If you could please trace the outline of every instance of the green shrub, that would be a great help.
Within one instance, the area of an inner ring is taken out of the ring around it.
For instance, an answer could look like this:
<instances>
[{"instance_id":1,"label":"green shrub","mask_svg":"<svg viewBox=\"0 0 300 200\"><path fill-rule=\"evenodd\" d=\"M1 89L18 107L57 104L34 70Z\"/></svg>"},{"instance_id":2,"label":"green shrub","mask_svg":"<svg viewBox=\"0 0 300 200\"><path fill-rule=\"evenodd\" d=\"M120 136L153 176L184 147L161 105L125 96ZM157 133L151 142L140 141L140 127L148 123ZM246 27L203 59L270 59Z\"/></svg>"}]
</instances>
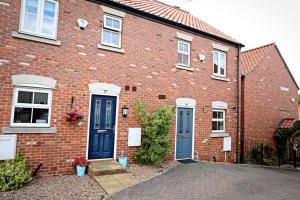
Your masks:
<instances>
[{"instance_id":1,"label":"green shrub","mask_svg":"<svg viewBox=\"0 0 300 200\"><path fill-rule=\"evenodd\" d=\"M171 129L172 125L172 121L174 114L173 109L169 106L164 106L161 108L159 108L152 113L149 112L145 107L143 101L137 101L137 117L139 121L143 128L143 134L142 138L141 147L137 151L134 156L136 162L142 164L156 164L161 162L165 156L170 153L170 138L169 133Z\"/></svg>"},{"instance_id":2,"label":"green shrub","mask_svg":"<svg viewBox=\"0 0 300 200\"><path fill-rule=\"evenodd\" d=\"M16 158L12 160L8 160L1 163L0 164L0 191L5 191L14 189L22 187L24 184L29 183L32 179L32 175L31 171L27 167L27 162L25 158L18 154L17 154Z\"/></svg>"},{"instance_id":3,"label":"green shrub","mask_svg":"<svg viewBox=\"0 0 300 200\"><path fill-rule=\"evenodd\" d=\"M257 162L257 163L261 161L261 153L262 149L258 146L254 146L251 151L251 159L256 162Z\"/></svg>"}]
</instances>

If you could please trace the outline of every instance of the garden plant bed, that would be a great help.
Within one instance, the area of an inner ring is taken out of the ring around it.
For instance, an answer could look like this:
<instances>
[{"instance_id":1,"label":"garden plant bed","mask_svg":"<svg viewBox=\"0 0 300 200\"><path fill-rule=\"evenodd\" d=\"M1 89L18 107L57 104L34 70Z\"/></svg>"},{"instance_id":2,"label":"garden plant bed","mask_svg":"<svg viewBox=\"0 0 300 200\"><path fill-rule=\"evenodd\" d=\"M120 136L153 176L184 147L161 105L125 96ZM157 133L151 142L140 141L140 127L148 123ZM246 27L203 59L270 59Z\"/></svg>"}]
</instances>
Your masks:
<instances>
[{"instance_id":1,"label":"garden plant bed","mask_svg":"<svg viewBox=\"0 0 300 200\"><path fill-rule=\"evenodd\" d=\"M35 178L32 182L20 189L11 191L4 192L0 192L0 199L11 200L37 200L44 199L42 200L55 199L61 199L59 200L68 199L78 199L99 200L103 199L106 195L106 194L103 190L93 179L88 176L80 177L73 175L68 176L50 177L43 177Z\"/></svg>"},{"instance_id":2,"label":"garden plant bed","mask_svg":"<svg viewBox=\"0 0 300 200\"><path fill-rule=\"evenodd\" d=\"M137 180L140 183L162 174L168 171L173 168L179 164L177 161L174 161L170 162L163 162L162 164L158 165L146 165L130 164L127 169Z\"/></svg>"}]
</instances>

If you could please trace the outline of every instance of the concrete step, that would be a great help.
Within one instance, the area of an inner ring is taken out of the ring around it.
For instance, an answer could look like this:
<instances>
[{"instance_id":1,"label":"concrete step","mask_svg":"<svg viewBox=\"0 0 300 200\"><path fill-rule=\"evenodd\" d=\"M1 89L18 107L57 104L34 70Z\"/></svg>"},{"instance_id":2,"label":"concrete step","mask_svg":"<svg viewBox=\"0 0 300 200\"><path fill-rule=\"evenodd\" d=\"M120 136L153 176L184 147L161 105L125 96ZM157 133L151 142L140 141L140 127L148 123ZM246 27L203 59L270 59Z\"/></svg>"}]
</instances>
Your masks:
<instances>
[{"instance_id":1,"label":"concrete step","mask_svg":"<svg viewBox=\"0 0 300 200\"><path fill-rule=\"evenodd\" d=\"M126 172L126 168L124 168L117 162L113 160L101 160L97 161L92 161L90 166L89 167L89 173L90 175L96 177L94 176L99 176L117 174L124 173Z\"/></svg>"},{"instance_id":2,"label":"concrete step","mask_svg":"<svg viewBox=\"0 0 300 200\"><path fill-rule=\"evenodd\" d=\"M129 173L123 173L121 174L105 175L99 176L95 176L94 178L98 184L100 184L103 189L110 195L114 193L118 192L129 187L137 184L139 182Z\"/></svg>"}]
</instances>

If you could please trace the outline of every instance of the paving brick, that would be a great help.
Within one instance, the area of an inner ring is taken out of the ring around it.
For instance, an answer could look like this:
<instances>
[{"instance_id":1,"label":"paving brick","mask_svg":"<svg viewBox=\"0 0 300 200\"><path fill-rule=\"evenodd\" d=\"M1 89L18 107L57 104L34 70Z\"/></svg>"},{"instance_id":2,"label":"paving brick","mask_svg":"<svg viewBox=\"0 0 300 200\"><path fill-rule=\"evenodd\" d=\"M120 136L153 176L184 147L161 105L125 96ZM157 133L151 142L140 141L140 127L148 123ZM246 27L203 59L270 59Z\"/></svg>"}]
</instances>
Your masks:
<instances>
[{"instance_id":1,"label":"paving brick","mask_svg":"<svg viewBox=\"0 0 300 200\"><path fill-rule=\"evenodd\" d=\"M179 165L165 174L125 190L110 197L109 200L130 200L151 200L155 199L168 200L194 199L209 200L230 200L234 199L243 200L248 200L259 199L263 200L270 199L274 200L291 199L295 200L300 198L299 186L300 182L300 174L298 171L275 169L270 169L233 165L218 164L199 162L201 163L185 164Z\"/></svg>"}]
</instances>

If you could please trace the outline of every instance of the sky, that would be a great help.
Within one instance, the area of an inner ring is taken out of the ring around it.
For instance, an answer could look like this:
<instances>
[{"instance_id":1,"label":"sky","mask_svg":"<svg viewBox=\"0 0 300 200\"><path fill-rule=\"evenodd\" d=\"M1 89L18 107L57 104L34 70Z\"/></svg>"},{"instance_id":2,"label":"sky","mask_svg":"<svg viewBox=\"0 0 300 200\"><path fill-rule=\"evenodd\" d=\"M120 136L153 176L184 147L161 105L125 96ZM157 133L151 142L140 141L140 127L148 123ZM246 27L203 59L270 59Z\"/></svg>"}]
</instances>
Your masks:
<instances>
[{"instance_id":1,"label":"sky","mask_svg":"<svg viewBox=\"0 0 300 200\"><path fill-rule=\"evenodd\" d=\"M276 42L277 45L289 68L300 87L300 63L297 62L300 60L300 37L300 0L219 0L159 0L169 4L178 6L190 12L195 16L203 20L218 29L244 44L243 51L270 43Z\"/></svg>"}]
</instances>

